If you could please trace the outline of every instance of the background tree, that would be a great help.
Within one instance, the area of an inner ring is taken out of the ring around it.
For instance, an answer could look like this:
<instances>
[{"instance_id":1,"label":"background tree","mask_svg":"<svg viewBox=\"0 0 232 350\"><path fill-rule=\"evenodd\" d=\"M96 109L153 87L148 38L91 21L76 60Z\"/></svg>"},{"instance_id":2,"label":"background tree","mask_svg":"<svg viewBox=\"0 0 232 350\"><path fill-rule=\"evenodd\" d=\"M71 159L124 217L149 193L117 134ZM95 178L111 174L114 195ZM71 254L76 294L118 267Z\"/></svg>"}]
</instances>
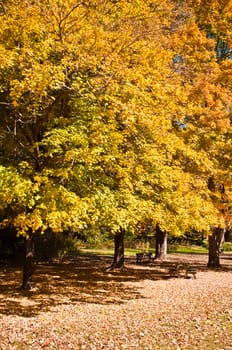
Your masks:
<instances>
[{"instance_id":1,"label":"background tree","mask_svg":"<svg viewBox=\"0 0 232 350\"><path fill-rule=\"evenodd\" d=\"M199 3L193 2L194 13L196 14L196 23L200 31L212 45L211 56L208 64L211 69L206 72L204 69L205 62L202 62L202 73L199 75L196 87L201 89L201 97L194 91L194 99L199 103L198 106L198 128L205 131L201 137L201 146L208 149L209 158L213 160L214 169L208 181L209 186L212 192L212 200L218 210L218 225L212 228L212 234L209 238L209 256L208 267L219 267L220 263L219 259L220 245L225 231L231 224L231 153L232 149L231 142L231 103L230 99L231 93L231 82L230 78L231 62L231 29L229 24L231 21L231 6L230 2L224 2L212 1L208 2L202 1Z\"/></svg>"},{"instance_id":2,"label":"background tree","mask_svg":"<svg viewBox=\"0 0 232 350\"><path fill-rule=\"evenodd\" d=\"M226 191L223 201L230 198L230 190L228 185L231 181L231 114L230 99L231 87L229 81L224 81L226 75L224 71L225 66L228 74L228 68L231 64L230 48L231 34L228 23L231 15L229 3L214 1L195 1L187 2L175 2L177 13L175 25L169 28L175 39L173 43L179 43L179 48L172 46L176 53L173 62L173 68L178 72L185 91L185 100L182 101L187 104L183 120L178 122L174 121L173 125L178 134L182 134L186 144L191 145L191 149L202 156L203 162L189 160L185 165L195 178L208 184L208 180L212 175L217 183L227 182ZM218 218L216 223L211 227L218 227L220 232L227 224L229 216L228 209L226 216L221 210L215 197L205 189L205 199L210 200L215 206ZM181 15L178 11L181 7ZM212 235L217 231L213 230Z\"/></svg>"}]
</instances>

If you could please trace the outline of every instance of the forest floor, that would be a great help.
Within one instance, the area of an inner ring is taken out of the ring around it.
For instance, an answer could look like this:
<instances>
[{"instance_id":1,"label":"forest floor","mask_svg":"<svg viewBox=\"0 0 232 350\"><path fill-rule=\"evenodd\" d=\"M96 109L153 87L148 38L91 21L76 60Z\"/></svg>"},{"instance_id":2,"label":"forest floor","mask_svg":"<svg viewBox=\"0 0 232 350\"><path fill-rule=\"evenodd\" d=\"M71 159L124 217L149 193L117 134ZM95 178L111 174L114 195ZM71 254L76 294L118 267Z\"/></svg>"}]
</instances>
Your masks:
<instances>
[{"instance_id":1,"label":"forest floor","mask_svg":"<svg viewBox=\"0 0 232 350\"><path fill-rule=\"evenodd\" d=\"M136 264L134 257L126 258L126 269L121 272L105 272L112 258L108 256L79 256L67 259L60 263L38 264L35 273L36 288L32 291L24 292L19 289L21 276L20 268L0 265L0 350L7 350L43 350L69 350L120 350L124 349L133 350L185 350L228 350L232 348L232 255L223 253L221 261L223 268L216 270L207 270L207 255L175 254L168 255L167 266L156 263L144 264ZM171 276L168 269L178 262L187 263L195 267L197 271L196 279Z\"/></svg>"}]
</instances>

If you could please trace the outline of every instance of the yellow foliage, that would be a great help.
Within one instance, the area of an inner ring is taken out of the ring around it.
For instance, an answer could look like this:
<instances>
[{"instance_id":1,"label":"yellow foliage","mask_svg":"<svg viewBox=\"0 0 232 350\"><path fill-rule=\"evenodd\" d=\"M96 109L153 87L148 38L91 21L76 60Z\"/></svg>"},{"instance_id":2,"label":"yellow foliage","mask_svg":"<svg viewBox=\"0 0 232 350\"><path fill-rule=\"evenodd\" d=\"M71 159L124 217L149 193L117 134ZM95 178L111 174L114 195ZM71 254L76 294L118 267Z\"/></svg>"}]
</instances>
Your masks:
<instances>
[{"instance_id":1,"label":"yellow foliage","mask_svg":"<svg viewBox=\"0 0 232 350\"><path fill-rule=\"evenodd\" d=\"M0 20L0 107L1 111L0 132L1 159L6 167L1 169L2 177L0 191L1 209L5 211L8 204L14 212L13 221L21 234L49 230L59 232L71 228L81 230L90 225L116 233L120 228L134 230L140 220L151 219L154 224L158 222L162 228L178 235L191 228L207 231L218 219L218 212L207 190L207 179L212 173L224 179L228 177L229 162L231 158L231 56L230 2L195 0L190 2L160 1L116 1L30 0L16 1L4 2Z\"/></svg>"}]
</instances>

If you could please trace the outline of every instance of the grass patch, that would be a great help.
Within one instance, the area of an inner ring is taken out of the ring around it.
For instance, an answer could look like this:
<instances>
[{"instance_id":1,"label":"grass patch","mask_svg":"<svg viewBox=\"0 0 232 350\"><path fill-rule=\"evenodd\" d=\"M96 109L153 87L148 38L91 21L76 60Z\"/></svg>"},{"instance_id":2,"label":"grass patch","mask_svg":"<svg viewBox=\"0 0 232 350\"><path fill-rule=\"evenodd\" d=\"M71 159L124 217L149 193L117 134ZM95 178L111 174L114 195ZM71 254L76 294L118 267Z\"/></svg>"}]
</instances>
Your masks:
<instances>
[{"instance_id":1,"label":"grass patch","mask_svg":"<svg viewBox=\"0 0 232 350\"><path fill-rule=\"evenodd\" d=\"M89 248L81 248L80 251L83 254L100 255L106 255L113 256L114 254L114 249L112 248L94 248L87 247ZM133 256L137 253L141 252L141 249L130 248L126 248L125 251L125 256ZM155 252L155 250L153 249L149 249L149 253L150 252L154 254Z\"/></svg>"},{"instance_id":2,"label":"grass patch","mask_svg":"<svg viewBox=\"0 0 232 350\"><path fill-rule=\"evenodd\" d=\"M200 254L205 254L209 251L208 250L206 247L193 245L170 245L168 248L168 253L183 253Z\"/></svg>"},{"instance_id":3,"label":"grass patch","mask_svg":"<svg viewBox=\"0 0 232 350\"><path fill-rule=\"evenodd\" d=\"M109 248L81 248L80 250L81 254L94 255L108 255L112 256L114 254L114 250Z\"/></svg>"},{"instance_id":4,"label":"grass patch","mask_svg":"<svg viewBox=\"0 0 232 350\"><path fill-rule=\"evenodd\" d=\"M180 245L174 244L168 246L168 254L177 253L201 254L205 254L208 253L208 249L206 247L193 245ZM84 247L80 249L81 254L102 255L107 255L112 256L114 255L114 251L113 247L109 248L110 247L102 247L104 248L96 247L98 248L92 247L88 247L86 248ZM130 248L125 248L125 256L135 256L137 252L138 253L143 251L142 249ZM147 249L147 251L152 252L150 253L155 254L155 249L151 248L153 249Z\"/></svg>"},{"instance_id":5,"label":"grass patch","mask_svg":"<svg viewBox=\"0 0 232 350\"><path fill-rule=\"evenodd\" d=\"M222 244L223 250L223 251L228 252L232 252L232 242L225 242Z\"/></svg>"}]
</instances>

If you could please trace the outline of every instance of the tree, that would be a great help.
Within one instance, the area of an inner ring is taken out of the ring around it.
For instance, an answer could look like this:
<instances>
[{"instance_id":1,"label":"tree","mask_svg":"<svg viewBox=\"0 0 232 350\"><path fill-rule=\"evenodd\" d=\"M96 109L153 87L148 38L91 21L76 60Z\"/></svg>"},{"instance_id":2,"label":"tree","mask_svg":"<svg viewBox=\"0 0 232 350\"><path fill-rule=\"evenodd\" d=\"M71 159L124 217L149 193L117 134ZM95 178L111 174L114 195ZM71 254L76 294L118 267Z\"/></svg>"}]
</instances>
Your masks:
<instances>
[{"instance_id":1,"label":"tree","mask_svg":"<svg viewBox=\"0 0 232 350\"><path fill-rule=\"evenodd\" d=\"M173 44L172 49L175 53L173 57L173 69L180 77L180 84L184 89L182 103L187 106L179 112L179 119L173 119L173 126L178 136L182 138L186 146L191 146L187 157L179 156L179 160L183 169L191 174L194 180L191 187L193 193L197 188L196 183L202 182L201 193L201 200L205 198L205 205L215 205L211 212L215 219L215 223L211 222L211 227L218 227L219 231L228 225L230 215L224 204L223 215L218 202L206 186L210 177L214 176L216 183L231 183L230 177L231 171L231 112L230 101L231 85L229 80L225 80L225 66L228 75L228 70L231 65L231 31L229 26L231 14L229 2L207 1L179 2L175 2L176 16L175 24L167 29L173 34ZM223 201L230 198L230 190L227 186ZM183 217L187 214L185 209Z\"/></svg>"},{"instance_id":2,"label":"tree","mask_svg":"<svg viewBox=\"0 0 232 350\"><path fill-rule=\"evenodd\" d=\"M166 256L167 252L167 241L168 233L164 231L160 230L158 223L156 226L156 250L155 259L163 260Z\"/></svg>"},{"instance_id":3,"label":"tree","mask_svg":"<svg viewBox=\"0 0 232 350\"><path fill-rule=\"evenodd\" d=\"M114 240L114 258L112 263L110 267L108 268L111 270L118 269L122 269L124 266L124 237L125 233L121 228L121 231L116 234L115 233Z\"/></svg>"},{"instance_id":4,"label":"tree","mask_svg":"<svg viewBox=\"0 0 232 350\"><path fill-rule=\"evenodd\" d=\"M196 89L193 89L195 102L198 103L198 109L194 119L197 126L201 134L200 141L201 148L207 149L209 158L213 163L213 170L208 178L208 184L211 191L211 198L218 213L218 224L212 226L212 233L209 239L209 256L208 267L220 267L219 250L224 231L231 226L231 210L230 206L231 196L231 153L232 149L231 142L231 104L230 100L231 90L231 84L230 73L232 61L231 60L231 28L229 23L231 22L231 6L230 2L221 2L213 0L209 2L203 0L199 2L193 1L192 4L196 18L196 24L201 35L205 37L211 47L210 56L207 63L202 60L200 72L197 79Z\"/></svg>"},{"instance_id":5,"label":"tree","mask_svg":"<svg viewBox=\"0 0 232 350\"><path fill-rule=\"evenodd\" d=\"M228 213L228 197L225 192L225 188L224 184L216 183L213 177L209 177L208 186L212 193L213 201L219 212L221 218L225 224L222 226L212 227L212 232L209 238L209 252L208 267L213 268L220 267L220 255L222 246L227 228L231 225L231 217Z\"/></svg>"},{"instance_id":6,"label":"tree","mask_svg":"<svg viewBox=\"0 0 232 350\"><path fill-rule=\"evenodd\" d=\"M23 288L30 287L33 255L32 238L34 233L49 230L60 232L71 227L78 230L86 226L88 218L88 210L92 206L91 201L78 195L67 187L69 167L57 158L52 162L51 157L44 141L45 134L59 126L65 128L63 137L69 134L71 122L68 104L71 98L73 90L71 84L74 73L73 62L71 58L72 49L70 45L66 57L65 53L63 19L71 20L73 13L76 9L82 11L78 6L68 2L62 5L59 12L59 2L55 2L51 5L45 1L23 1L19 2L1 2L1 33L0 74L1 78L0 105L1 114L0 131L1 138L0 142L1 150L0 154L2 166L1 189L1 200L2 226L13 225L21 235L25 236L26 250L23 279ZM70 140L78 147L82 140Z\"/></svg>"},{"instance_id":7,"label":"tree","mask_svg":"<svg viewBox=\"0 0 232 350\"><path fill-rule=\"evenodd\" d=\"M186 45L179 34L184 33L190 37L196 26L188 23L188 16L184 16L182 23L176 22L179 14L184 12L172 1L133 2L117 1L70 1L25 0L20 2L2 2L0 22L1 28L0 76L2 83L0 94L0 108L2 117L0 123L0 154L3 174L2 189L6 188L10 198L4 203L5 191L1 190L3 225L11 224L30 241L34 233L42 233L49 229L55 233L71 229L84 232L88 235L107 233L115 236L116 248L113 267L123 267L123 244L117 245L117 238L123 238L125 231L135 232L137 224L150 219L154 225L159 224L160 230L178 235L190 228L207 230L215 223L216 212L210 200L204 180L207 167L213 166L204 148L199 146L201 139L196 129L186 128L186 116L199 112L199 104L191 103L195 92L191 81L198 68L196 59L191 64L179 63L178 51ZM191 39L192 51L197 52L197 34ZM201 61L207 57L203 41L200 52ZM18 181L21 185L20 194L17 189ZM11 172L16 174L10 182ZM204 175L196 176L199 171ZM187 72L191 67L189 78Z\"/></svg>"}]
</instances>

